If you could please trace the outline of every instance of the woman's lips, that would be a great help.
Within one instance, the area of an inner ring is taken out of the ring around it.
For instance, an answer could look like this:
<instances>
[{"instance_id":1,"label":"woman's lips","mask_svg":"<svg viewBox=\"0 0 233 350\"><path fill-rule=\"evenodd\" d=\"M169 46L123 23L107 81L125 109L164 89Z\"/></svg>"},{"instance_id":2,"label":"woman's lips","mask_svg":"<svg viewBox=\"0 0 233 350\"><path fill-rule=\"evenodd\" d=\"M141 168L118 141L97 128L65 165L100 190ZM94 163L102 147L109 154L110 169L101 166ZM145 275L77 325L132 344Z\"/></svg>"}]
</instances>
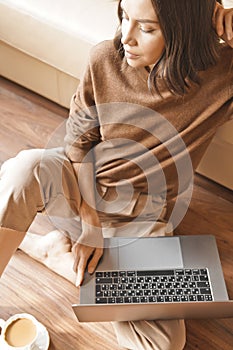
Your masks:
<instances>
[{"instance_id":1,"label":"woman's lips","mask_svg":"<svg viewBox=\"0 0 233 350\"><path fill-rule=\"evenodd\" d=\"M132 53L126 50L125 51L125 57L129 59L135 59L139 58L139 56Z\"/></svg>"}]
</instances>

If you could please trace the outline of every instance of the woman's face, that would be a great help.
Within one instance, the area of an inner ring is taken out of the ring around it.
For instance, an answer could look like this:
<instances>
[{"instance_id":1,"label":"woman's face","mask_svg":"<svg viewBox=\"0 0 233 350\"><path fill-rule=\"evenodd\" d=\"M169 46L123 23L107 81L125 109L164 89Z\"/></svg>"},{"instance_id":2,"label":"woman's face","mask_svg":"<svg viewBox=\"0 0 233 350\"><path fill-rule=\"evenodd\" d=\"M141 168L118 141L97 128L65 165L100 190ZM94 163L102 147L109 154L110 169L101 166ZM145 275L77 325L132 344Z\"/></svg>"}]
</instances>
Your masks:
<instances>
[{"instance_id":1,"label":"woman's face","mask_svg":"<svg viewBox=\"0 0 233 350\"><path fill-rule=\"evenodd\" d=\"M122 39L121 39L125 52L125 56L129 65L135 68L154 65L162 55L165 45L163 36L160 27L157 16L150 0L122 0L121 3L122 13L123 11L122 20Z\"/></svg>"}]
</instances>

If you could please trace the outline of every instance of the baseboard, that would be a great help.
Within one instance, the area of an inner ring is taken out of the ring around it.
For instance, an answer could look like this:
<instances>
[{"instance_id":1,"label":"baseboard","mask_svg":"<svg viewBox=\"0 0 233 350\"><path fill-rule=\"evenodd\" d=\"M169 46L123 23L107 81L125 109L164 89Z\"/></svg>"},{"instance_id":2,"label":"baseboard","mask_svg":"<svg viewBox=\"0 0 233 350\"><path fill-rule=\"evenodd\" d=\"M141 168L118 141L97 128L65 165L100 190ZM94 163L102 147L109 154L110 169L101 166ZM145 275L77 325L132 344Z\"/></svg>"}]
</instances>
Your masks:
<instances>
[{"instance_id":1,"label":"baseboard","mask_svg":"<svg viewBox=\"0 0 233 350\"><path fill-rule=\"evenodd\" d=\"M78 79L63 72L16 49L0 41L1 60L0 71L0 75L41 95L55 102L64 107L69 108L71 98L76 90L79 83Z\"/></svg>"}]
</instances>

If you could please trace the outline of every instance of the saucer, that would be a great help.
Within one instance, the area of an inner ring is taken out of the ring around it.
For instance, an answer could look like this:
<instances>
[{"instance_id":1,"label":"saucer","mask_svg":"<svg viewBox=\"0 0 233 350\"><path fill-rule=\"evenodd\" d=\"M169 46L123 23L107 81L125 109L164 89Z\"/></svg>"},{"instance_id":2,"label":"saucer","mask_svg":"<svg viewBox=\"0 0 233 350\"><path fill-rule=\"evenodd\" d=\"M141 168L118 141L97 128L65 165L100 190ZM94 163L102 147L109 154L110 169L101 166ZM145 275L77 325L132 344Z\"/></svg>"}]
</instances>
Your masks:
<instances>
[{"instance_id":1,"label":"saucer","mask_svg":"<svg viewBox=\"0 0 233 350\"><path fill-rule=\"evenodd\" d=\"M33 347L32 350L48 350L49 346L50 340L49 334L45 326L39 322L38 321L39 325L39 332L38 337L36 341L36 343Z\"/></svg>"}]
</instances>

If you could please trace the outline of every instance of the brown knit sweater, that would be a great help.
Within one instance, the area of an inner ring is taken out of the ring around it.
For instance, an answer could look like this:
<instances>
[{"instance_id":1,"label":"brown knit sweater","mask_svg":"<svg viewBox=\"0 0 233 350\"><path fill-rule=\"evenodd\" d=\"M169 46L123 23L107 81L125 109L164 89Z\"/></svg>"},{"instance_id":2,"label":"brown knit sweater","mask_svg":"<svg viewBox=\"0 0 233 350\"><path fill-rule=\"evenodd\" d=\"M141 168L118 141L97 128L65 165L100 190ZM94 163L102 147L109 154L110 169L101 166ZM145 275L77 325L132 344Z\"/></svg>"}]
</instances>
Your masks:
<instances>
[{"instance_id":1,"label":"brown knit sweater","mask_svg":"<svg viewBox=\"0 0 233 350\"><path fill-rule=\"evenodd\" d=\"M193 85L187 94L181 97L176 96L169 92L164 83L160 80L159 85L162 95L149 91L147 83L149 73L145 68L135 69L127 65L126 61L120 57L111 40L99 44L92 50L89 63L83 78L71 103L70 116L67 122L66 152L71 161L78 162L94 160L97 184L106 189L114 188L117 184L127 189L128 183L122 180L127 179L133 186L135 191L141 193L150 193L163 195L170 199L175 197L178 191L185 189L192 180L193 173L218 127L233 116L233 75L232 66L233 50L223 45L218 63L207 70L199 73L200 85Z\"/></svg>"}]
</instances>

